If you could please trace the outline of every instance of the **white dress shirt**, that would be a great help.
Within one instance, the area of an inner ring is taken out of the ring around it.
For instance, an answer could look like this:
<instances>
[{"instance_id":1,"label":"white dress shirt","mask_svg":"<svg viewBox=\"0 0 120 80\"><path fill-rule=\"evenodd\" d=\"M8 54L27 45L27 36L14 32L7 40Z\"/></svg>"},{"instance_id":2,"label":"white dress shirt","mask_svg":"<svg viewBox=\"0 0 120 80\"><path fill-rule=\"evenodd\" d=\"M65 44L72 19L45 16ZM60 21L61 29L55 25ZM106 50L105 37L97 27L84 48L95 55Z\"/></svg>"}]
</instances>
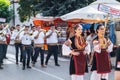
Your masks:
<instances>
[{"instance_id":1,"label":"white dress shirt","mask_svg":"<svg viewBox=\"0 0 120 80\"><path fill-rule=\"evenodd\" d=\"M11 40L15 40L15 39L17 36L19 31L18 30L14 30L11 36Z\"/></svg>"},{"instance_id":2,"label":"white dress shirt","mask_svg":"<svg viewBox=\"0 0 120 80\"><path fill-rule=\"evenodd\" d=\"M1 35L0 36L0 41L6 41L6 36L5 38L6 32L7 31L3 31ZM2 31L1 29L0 32ZM2 37L2 35L3 35L3 36Z\"/></svg>"},{"instance_id":3,"label":"white dress shirt","mask_svg":"<svg viewBox=\"0 0 120 80\"><path fill-rule=\"evenodd\" d=\"M47 41L48 45L50 43L58 43L58 41L57 32L55 31L52 33L52 29L51 31L50 29L46 34L47 37L51 32L52 34L49 38L48 36Z\"/></svg>"},{"instance_id":4,"label":"white dress shirt","mask_svg":"<svg viewBox=\"0 0 120 80\"><path fill-rule=\"evenodd\" d=\"M33 37L28 34L24 34L24 31L20 33L20 39L22 44L25 45L31 45L33 38Z\"/></svg>"},{"instance_id":5,"label":"white dress shirt","mask_svg":"<svg viewBox=\"0 0 120 80\"><path fill-rule=\"evenodd\" d=\"M34 44L44 44L44 39L45 35L43 31L40 32L40 33L37 31L35 32L34 33L34 37L39 33L38 38L36 39L34 38Z\"/></svg>"}]
</instances>

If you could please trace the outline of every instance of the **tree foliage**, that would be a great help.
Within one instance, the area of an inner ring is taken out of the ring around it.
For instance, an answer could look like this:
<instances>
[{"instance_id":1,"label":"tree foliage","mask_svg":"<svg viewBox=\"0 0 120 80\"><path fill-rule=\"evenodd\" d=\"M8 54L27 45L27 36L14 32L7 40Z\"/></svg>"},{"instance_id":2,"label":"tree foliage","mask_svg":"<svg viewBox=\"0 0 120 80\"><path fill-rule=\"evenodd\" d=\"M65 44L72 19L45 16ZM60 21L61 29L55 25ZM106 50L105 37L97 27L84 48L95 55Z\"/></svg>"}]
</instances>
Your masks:
<instances>
[{"instance_id":1,"label":"tree foliage","mask_svg":"<svg viewBox=\"0 0 120 80\"><path fill-rule=\"evenodd\" d=\"M96 0L41 0L41 2L35 6L35 9L41 12L41 14L42 12L44 16L60 16L64 14L68 13L79 8L86 6Z\"/></svg>"},{"instance_id":2,"label":"tree foliage","mask_svg":"<svg viewBox=\"0 0 120 80\"><path fill-rule=\"evenodd\" d=\"M20 7L18 8L18 12L20 17L20 21L23 22L30 18L32 16L34 16L38 13L42 13L44 17L45 16L60 16L64 14L68 13L79 8L86 6L92 2L96 0L20 0L19 5L20 3Z\"/></svg>"},{"instance_id":3,"label":"tree foliage","mask_svg":"<svg viewBox=\"0 0 120 80\"><path fill-rule=\"evenodd\" d=\"M34 10L33 6L37 5L39 2L39 0L20 0L19 5L20 5L18 9L18 13L20 17L20 21L23 22L27 20L32 16L35 16L36 15L36 11Z\"/></svg>"},{"instance_id":4,"label":"tree foliage","mask_svg":"<svg viewBox=\"0 0 120 80\"><path fill-rule=\"evenodd\" d=\"M10 1L8 0L0 0L0 18L5 18L7 23L8 22L12 19L12 15L11 17L12 13L12 10L9 10Z\"/></svg>"}]
</instances>

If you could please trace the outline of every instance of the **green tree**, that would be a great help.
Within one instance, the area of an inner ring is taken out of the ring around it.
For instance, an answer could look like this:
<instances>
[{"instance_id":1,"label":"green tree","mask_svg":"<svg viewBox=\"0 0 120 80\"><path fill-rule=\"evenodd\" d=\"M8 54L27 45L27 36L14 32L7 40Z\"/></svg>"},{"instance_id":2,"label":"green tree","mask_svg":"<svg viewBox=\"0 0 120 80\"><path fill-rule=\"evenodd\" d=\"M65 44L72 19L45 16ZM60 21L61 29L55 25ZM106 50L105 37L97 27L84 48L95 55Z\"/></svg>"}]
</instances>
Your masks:
<instances>
[{"instance_id":1,"label":"green tree","mask_svg":"<svg viewBox=\"0 0 120 80\"><path fill-rule=\"evenodd\" d=\"M119 1L120 3L120 0L116 0Z\"/></svg>"},{"instance_id":2,"label":"green tree","mask_svg":"<svg viewBox=\"0 0 120 80\"><path fill-rule=\"evenodd\" d=\"M41 2L35 6L36 10L37 10L42 13L43 13L43 16L60 16L64 14L68 13L82 7L86 6L92 2L96 0L41 0Z\"/></svg>"},{"instance_id":3,"label":"green tree","mask_svg":"<svg viewBox=\"0 0 120 80\"><path fill-rule=\"evenodd\" d=\"M8 0L0 0L0 18L5 18L7 23L8 22L12 19L12 10L9 10L10 1Z\"/></svg>"},{"instance_id":4,"label":"green tree","mask_svg":"<svg viewBox=\"0 0 120 80\"><path fill-rule=\"evenodd\" d=\"M31 16L35 16L37 14L33 6L34 6L39 3L39 0L20 0L19 2L19 6L20 5L18 9L18 13L20 17L20 21L23 22L29 19L30 19Z\"/></svg>"},{"instance_id":5,"label":"green tree","mask_svg":"<svg viewBox=\"0 0 120 80\"><path fill-rule=\"evenodd\" d=\"M92 2L96 0L20 0L19 5L20 3L20 7L18 9L18 13L20 17L20 21L23 22L29 19L30 19L31 16L34 16L38 13L42 13L44 17L45 16L60 16L64 14L68 13L79 8L86 6Z\"/></svg>"}]
</instances>

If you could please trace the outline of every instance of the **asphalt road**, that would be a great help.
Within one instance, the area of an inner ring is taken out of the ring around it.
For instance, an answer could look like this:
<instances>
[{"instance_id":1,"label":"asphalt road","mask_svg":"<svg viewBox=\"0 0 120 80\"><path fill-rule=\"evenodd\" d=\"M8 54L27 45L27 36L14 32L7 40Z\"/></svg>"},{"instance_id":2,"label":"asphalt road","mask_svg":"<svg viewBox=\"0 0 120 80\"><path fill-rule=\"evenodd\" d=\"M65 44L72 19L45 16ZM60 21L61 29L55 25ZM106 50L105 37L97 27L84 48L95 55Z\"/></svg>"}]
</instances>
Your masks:
<instances>
[{"instance_id":1,"label":"asphalt road","mask_svg":"<svg viewBox=\"0 0 120 80\"><path fill-rule=\"evenodd\" d=\"M59 64L62 66L58 67L56 65L55 67L53 58L52 56L49 62L47 67L46 68L42 68L40 65L40 60L38 59L37 63L34 68L33 66L32 69L30 69L22 70L22 65L20 62L19 65L16 65L15 62L15 50L14 46L8 46L8 48L7 55L8 59L4 60L4 66L3 64L4 69L2 70L0 70L0 80L70 80L69 69L69 58L67 58L59 57ZM109 80L114 80L114 70L112 70L112 71L109 75ZM86 73L84 77L86 77L83 79L88 80L89 80L91 73L91 72L87 73ZM114 66L115 58L110 59L112 60L112 63ZM89 69L90 71L90 66Z\"/></svg>"}]
</instances>

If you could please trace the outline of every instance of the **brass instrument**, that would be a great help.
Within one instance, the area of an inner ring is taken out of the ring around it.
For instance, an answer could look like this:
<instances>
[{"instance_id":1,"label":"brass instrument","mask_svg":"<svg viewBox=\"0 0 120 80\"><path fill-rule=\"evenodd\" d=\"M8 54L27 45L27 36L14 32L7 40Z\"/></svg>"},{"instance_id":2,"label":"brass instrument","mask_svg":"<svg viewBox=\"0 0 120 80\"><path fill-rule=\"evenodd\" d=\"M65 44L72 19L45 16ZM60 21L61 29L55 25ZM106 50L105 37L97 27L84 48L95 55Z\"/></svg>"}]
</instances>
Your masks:
<instances>
[{"instance_id":1,"label":"brass instrument","mask_svg":"<svg viewBox=\"0 0 120 80\"><path fill-rule=\"evenodd\" d=\"M3 28L0 32L0 36L4 36L6 33L6 29L10 28L9 27L9 25L5 25L7 26Z\"/></svg>"},{"instance_id":2,"label":"brass instrument","mask_svg":"<svg viewBox=\"0 0 120 80\"><path fill-rule=\"evenodd\" d=\"M17 37L25 28L25 26L18 32Z\"/></svg>"},{"instance_id":3,"label":"brass instrument","mask_svg":"<svg viewBox=\"0 0 120 80\"><path fill-rule=\"evenodd\" d=\"M20 34L25 28L25 25L17 34L15 40L16 43L20 43L20 40L18 39Z\"/></svg>"},{"instance_id":4,"label":"brass instrument","mask_svg":"<svg viewBox=\"0 0 120 80\"><path fill-rule=\"evenodd\" d=\"M58 36L61 36L61 32L57 30L54 31L56 32Z\"/></svg>"},{"instance_id":5,"label":"brass instrument","mask_svg":"<svg viewBox=\"0 0 120 80\"><path fill-rule=\"evenodd\" d=\"M28 34L31 36L33 36L33 32Z\"/></svg>"}]
</instances>

